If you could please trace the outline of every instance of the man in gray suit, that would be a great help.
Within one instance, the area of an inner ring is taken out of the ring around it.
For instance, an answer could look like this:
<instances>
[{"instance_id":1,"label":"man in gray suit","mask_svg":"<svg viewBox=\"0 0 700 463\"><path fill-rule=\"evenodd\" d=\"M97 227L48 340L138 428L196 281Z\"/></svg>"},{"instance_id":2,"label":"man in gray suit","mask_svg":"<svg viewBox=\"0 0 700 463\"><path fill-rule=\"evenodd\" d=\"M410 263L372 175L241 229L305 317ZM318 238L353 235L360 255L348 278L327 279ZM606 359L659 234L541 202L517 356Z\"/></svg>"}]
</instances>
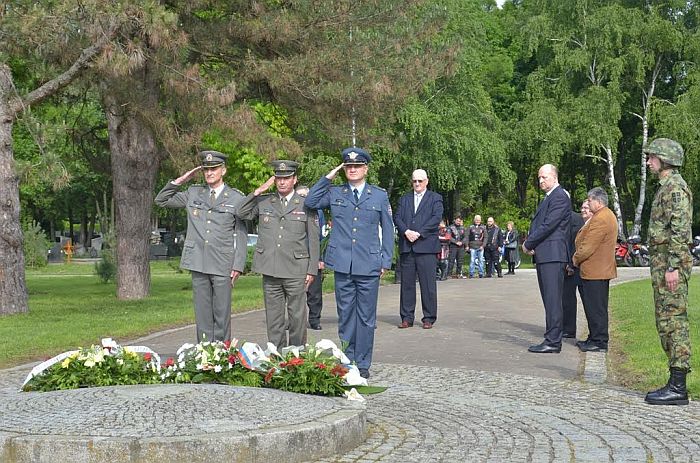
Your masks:
<instances>
[{"instance_id":1,"label":"man in gray suit","mask_svg":"<svg viewBox=\"0 0 700 463\"><path fill-rule=\"evenodd\" d=\"M170 182L159 192L155 199L157 206L173 208L187 208L188 227L181 259L180 267L191 271L197 336L197 341L225 341L231 339L231 290L235 281L244 269L247 252L247 230L244 222L236 219L236 211L245 196L241 192L224 184L223 177L226 172L225 162L228 155L215 151L204 151L200 153L202 164ZM183 184L193 178L200 169L204 174L206 185L193 185L183 192L178 191Z\"/></svg>"},{"instance_id":2,"label":"man in gray suit","mask_svg":"<svg viewBox=\"0 0 700 463\"><path fill-rule=\"evenodd\" d=\"M297 162L280 160L272 162L275 175L246 197L238 212L239 218L249 220L259 217L259 234L253 261L253 271L262 273L268 340L279 348L289 345L301 346L306 343L307 312L306 307L306 290L317 274L319 257L319 228L316 210L304 207L304 198L295 192ZM274 184L278 192L262 195ZM290 333L287 339L286 326Z\"/></svg>"}]
</instances>

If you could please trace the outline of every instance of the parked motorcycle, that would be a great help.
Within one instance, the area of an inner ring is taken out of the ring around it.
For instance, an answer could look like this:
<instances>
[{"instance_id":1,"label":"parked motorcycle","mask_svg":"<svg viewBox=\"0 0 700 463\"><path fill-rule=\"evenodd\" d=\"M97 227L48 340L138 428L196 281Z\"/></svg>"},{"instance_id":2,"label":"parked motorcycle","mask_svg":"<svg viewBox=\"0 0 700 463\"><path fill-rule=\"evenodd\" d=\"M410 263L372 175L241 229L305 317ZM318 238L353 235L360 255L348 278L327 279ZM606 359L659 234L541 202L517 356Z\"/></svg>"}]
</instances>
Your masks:
<instances>
[{"instance_id":1,"label":"parked motorcycle","mask_svg":"<svg viewBox=\"0 0 700 463\"><path fill-rule=\"evenodd\" d=\"M691 253L693 258L693 265L696 266L700 265L700 235L694 237L691 249Z\"/></svg>"},{"instance_id":2,"label":"parked motorcycle","mask_svg":"<svg viewBox=\"0 0 700 463\"><path fill-rule=\"evenodd\" d=\"M641 237L638 235L633 235L628 238L629 250L625 263L628 266L634 266L636 262L640 266L644 267L649 266L650 261L648 247L641 243Z\"/></svg>"},{"instance_id":3,"label":"parked motorcycle","mask_svg":"<svg viewBox=\"0 0 700 463\"><path fill-rule=\"evenodd\" d=\"M643 266L649 266L649 252L647 246L641 243L641 237L638 235L632 235L626 240L618 239L615 250L615 257L618 264L623 262L626 266L631 267L636 265Z\"/></svg>"}]
</instances>

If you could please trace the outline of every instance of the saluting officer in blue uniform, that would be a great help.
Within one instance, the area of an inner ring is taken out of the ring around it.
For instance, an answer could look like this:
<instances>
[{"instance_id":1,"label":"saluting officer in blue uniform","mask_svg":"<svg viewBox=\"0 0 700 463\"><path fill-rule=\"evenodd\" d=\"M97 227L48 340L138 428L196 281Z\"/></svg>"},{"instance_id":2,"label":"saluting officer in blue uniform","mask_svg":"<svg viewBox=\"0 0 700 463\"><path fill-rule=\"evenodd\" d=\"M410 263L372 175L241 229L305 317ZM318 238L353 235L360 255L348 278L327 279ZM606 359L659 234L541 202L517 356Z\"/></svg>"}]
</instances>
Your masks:
<instances>
[{"instance_id":1,"label":"saluting officer in blue uniform","mask_svg":"<svg viewBox=\"0 0 700 463\"><path fill-rule=\"evenodd\" d=\"M348 148L342 151L343 163L322 178L311 188L304 205L312 210L330 208L333 224L328 245L324 257L326 267L334 270L339 339L347 345L345 352L349 359L355 362L363 378L368 378L371 364L376 322L376 309L380 276L391 266L394 246L394 228L387 192L379 187L365 182L371 157L366 151L358 148ZM339 186L332 186L331 182L342 168L345 173L348 182Z\"/></svg>"}]
</instances>

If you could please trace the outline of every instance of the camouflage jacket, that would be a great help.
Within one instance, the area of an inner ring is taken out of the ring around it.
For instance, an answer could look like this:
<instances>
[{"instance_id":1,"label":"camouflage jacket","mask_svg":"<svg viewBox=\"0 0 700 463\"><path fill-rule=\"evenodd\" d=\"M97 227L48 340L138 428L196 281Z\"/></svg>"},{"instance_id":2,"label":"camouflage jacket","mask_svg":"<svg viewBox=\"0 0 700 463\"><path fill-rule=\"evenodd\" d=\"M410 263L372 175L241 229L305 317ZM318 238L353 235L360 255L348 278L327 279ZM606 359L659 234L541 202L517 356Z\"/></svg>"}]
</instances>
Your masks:
<instances>
[{"instance_id":1,"label":"camouflage jacket","mask_svg":"<svg viewBox=\"0 0 700 463\"><path fill-rule=\"evenodd\" d=\"M692 195L686 183L678 171L674 169L671 173L659 181L659 187L652 203L648 234L651 254L667 254L666 266L676 268L688 265L691 258L689 252L689 245L692 241Z\"/></svg>"}]
</instances>

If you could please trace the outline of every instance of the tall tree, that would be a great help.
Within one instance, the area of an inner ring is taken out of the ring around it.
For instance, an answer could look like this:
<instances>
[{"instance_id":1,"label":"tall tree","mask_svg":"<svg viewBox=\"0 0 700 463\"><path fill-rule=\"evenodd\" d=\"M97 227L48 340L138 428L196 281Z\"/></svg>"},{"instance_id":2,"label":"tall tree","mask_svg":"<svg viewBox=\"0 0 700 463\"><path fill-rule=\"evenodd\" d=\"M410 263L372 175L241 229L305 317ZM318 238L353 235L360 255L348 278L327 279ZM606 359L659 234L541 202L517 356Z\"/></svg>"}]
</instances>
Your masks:
<instances>
[{"instance_id":1,"label":"tall tree","mask_svg":"<svg viewBox=\"0 0 700 463\"><path fill-rule=\"evenodd\" d=\"M32 106L55 94L80 76L103 51L118 29L114 23L108 22L105 28L100 30L100 34L84 37L83 42L90 40L94 43L65 59L73 62L64 71L23 95L15 86L11 69L8 64L9 56L14 52L31 44L31 40L21 43L27 36L22 37L21 30L27 25L21 22L22 15L14 16L23 6L18 4L4 9L0 31L0 114L0 217L0 263L0 314L10 314L28 311L22 244L22 233L20 225L19 195L18 176L14 166L12 143L13 125L18 116ZM43 29L49 34L54 33L53 40L60 46L61 17L44 18ZM32 50L32 57L41 60L43 53L55 51L48 47Z\"/></svg>"},{"instance_id":2,"label":"tall tree","mask_svg":"<svg viewBox=\"0 0 700 463\"><path fill-rule=\"evenodd\" d=\"M351 114L370 125L380 114L386 114L420 82L434 74L439 67L414 47L436 30L424 28L425 21L413 15L420 2L389 1L380 3L367 1L281 3L217 2L169 2L142 8L135 1L131 8L141 11L140 20L131 23L133 29L122 31L110 61L100 68L101 89L110 132L116 218L118 268L117 291L120 298L141 298L148 293L147 239L154 181L161 160L167 155L191 160L205 130L217 125L229 127L241 143L256 144L259 151L271 157L280 150L299 153L298 145L268 134L244 100L251 97L264 101L278 102L295 112L298 120L317 122L332 139L348 126ZM415 70L408 79L403 70L409 61ZM337 122L340 113L346 114L342 125ZM236 112L222 110L227 105Z\"/></svg>"}]
</instances>

